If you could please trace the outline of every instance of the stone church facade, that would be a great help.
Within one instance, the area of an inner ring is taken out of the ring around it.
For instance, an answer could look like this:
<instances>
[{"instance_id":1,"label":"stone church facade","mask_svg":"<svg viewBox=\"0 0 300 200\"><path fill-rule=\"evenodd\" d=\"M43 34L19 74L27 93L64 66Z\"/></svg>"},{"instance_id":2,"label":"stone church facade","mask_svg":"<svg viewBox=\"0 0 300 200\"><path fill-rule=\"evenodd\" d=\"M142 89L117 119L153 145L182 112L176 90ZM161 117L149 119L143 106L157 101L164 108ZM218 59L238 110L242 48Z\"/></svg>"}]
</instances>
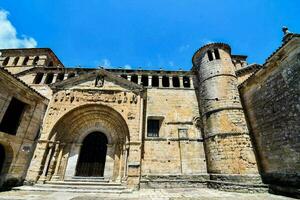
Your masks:
<instances>
[{"instance_id":1,"label":"stone church facade","mask_svg":"<svg viewBox=\"0 0 300 200\"><path fill-rule=\"evenodd\" d=\"M299 160L300 156L299 139L299 107L300 39L299 35L286 32L281 46L262 65L246 63L247 56L239 55L232 55L230 46L223 43L214 43L206 45L197 50L192 59L193 68L189 71L139 70L66 67L50 49L43 48L25 49L8 49L0 50L1 54L0 60L1 70L0 84L1 88L0 143L4 157L1 161L1 181L3 185L12 178L16 178L16 184L23 182L30 184L70 180L80 177L102 177L110 182L118 182L129 188L194 187L210 187L224 190L245 191L257 191L269 189L275 191L299 196ZM3 119L10 117L11 96L21 102L25 102L29 110L34 106L41 106L31 113L36 116L35 120L27 119L23 111L12 118L19 118L14 134L7 133ZM10 160L7 152L19 142L13 138L20 138L19 146L25 146L23 126L25 122L29 128L25 130L32 136L27 145L27 155L15 156L21 148L15 148ZM20 170L20 156L26 164ZM23 99L25 96L36 101ZM29 92L22 92L20 88ZM11 80L6 82L8 76Z\"/></svg>"}]
</instances>

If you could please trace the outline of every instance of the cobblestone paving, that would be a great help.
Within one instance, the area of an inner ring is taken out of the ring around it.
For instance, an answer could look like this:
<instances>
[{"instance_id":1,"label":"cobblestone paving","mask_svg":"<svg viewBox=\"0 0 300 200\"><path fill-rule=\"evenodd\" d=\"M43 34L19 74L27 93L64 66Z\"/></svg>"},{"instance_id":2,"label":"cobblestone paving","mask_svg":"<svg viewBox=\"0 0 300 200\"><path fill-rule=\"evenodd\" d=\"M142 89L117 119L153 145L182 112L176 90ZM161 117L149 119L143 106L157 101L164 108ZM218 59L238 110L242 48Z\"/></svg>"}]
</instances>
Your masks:
<instances>
[{"instance_id":1,"label":"cobblestone paving","mask_svg":"<svg viewBox=\"0 0 300 200\"><path fill-rule=\"evenodd\" d=\"M247 193L240 193L226 192L209 189L200 188L198 189L156 189L158 190L150 189L145 189L124 194L115 194L93 193L78 193L56 192L44 192L22 191L12 191L4 192L0 193L0 200L61 200L94 200L109 199L107 200L121 199L125 200L128 199L157 200L161 199L166 200L194 200L198 199L203 200L264 200L284 200L293 199L287 197L269 194L270 193L253 193L255 194Z\"/></svg>"}]
</instances>

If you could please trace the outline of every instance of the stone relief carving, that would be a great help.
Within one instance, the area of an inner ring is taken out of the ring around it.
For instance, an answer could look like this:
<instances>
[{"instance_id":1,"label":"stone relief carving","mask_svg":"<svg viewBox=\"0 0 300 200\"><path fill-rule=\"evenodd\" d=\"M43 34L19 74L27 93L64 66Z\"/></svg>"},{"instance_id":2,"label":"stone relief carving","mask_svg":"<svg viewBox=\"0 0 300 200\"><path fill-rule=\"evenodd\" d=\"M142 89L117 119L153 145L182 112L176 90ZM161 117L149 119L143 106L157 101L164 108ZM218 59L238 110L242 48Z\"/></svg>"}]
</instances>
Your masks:
<instances>
[{"instance_id":1,"label":"stone relief carving","mask_svg":"<svg viewBox=\"0 0 300 200\"><path fill-rule=\"evenodd\" d=\"M96 79L95 80L95 87L103 87L104 85L104 76L102 75L97 75Z\"/></svg>"},{"instance_id":2,"label":"stone relief carving","mask_svg":"<svg viewBox=\"0 0 300 200\"><path fill-rule=\"evenodd\" d=\"M130 111L127 115L127 118L130 120L135 119L135 114L131 112Z\"/></svg>"}]
</instances>

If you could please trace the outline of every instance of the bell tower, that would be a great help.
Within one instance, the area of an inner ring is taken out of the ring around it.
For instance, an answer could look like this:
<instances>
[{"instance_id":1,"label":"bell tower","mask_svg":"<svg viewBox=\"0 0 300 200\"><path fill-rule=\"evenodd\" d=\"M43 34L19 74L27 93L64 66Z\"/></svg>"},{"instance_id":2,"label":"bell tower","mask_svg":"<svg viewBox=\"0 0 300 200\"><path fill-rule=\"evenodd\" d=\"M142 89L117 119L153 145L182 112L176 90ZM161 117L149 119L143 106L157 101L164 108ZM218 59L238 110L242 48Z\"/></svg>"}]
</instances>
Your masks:
<instances>
[{"instance_id":1,"label":"bell tower","mask_svg":"<svg viewBox=\"0 0 300 200\"><path fill-rule=\"evenodd\" d=\"M198 82L199 106L203 124L205 149L207 160L208 173L210 174L210 180L208 186L216 188L225 188L235 186L239 188L241 183L250 183L256 184L260 182L254 151L252 146L237 86L238 82L235 73L235 68L231 59L231 49L229 45L222 43L213 43L204 46L197 51L192 58L193 68L197 76Z\"/></svg>"}]
</instances>

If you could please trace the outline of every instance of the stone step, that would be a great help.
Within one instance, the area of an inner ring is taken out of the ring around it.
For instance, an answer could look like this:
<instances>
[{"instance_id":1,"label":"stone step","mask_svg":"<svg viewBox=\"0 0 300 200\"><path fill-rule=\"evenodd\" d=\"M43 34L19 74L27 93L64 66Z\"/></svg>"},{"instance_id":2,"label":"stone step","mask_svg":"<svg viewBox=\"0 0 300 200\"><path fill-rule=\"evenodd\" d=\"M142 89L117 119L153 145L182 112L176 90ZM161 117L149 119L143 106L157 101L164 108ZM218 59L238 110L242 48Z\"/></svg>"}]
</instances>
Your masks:
<instances>
[{"instance_id":1,"label":"stone step","mask_svg":"<svg viewBox=\"0 0 300 200\"><path fill-rule=\"evenodd\" d=\"M93 180L91 181L83 180L85 181L75 180L67 180L63 181L46 181L46 184L59 185L90 185L107 186L122 186L121 183L117 183L106 181L97 181Z\"/></svg>"},{"instance_id":2,"label":"stone step","mask_svg":"<svg viewBox=\"0 0 300 200\"><path fill-rule=\"evenodd\" d=\"M16 187L11 190L20 191L32 191L51 192L70 192L75 193L73 192L80 193L111 193L115 194L126 193L130 193L133 191L130 189L123 189L119 190L113 189L95 188L57 188L47 187L29 186L19 186L21 187Z\"/></svg>"},{"instance_id":3,"label":"stone step","mask_svg":"<svg viewBox=\"0 0 300 200\"><path fill-rule=\"evenodd\" d=\"M101 180L93 179L65 179L64 182L92 182L105 183L109 183L109 180L107 179L104 180L100 179Z\"/></svg>"},{"instance_id":4,"label":"stone step","mask_svg":"<svg viewBox=\"0 0 300 200\"><path fill-rule=\"evenodd\" d=\"M47 184L36 184L32 187L45 188L50 188L67 189L92 189L109 190L122 190L126 189L126 187L121 185L90 185L84 184L86 185L69 184L51 184L45 183Z\"/></svg>"}]
</instances>

